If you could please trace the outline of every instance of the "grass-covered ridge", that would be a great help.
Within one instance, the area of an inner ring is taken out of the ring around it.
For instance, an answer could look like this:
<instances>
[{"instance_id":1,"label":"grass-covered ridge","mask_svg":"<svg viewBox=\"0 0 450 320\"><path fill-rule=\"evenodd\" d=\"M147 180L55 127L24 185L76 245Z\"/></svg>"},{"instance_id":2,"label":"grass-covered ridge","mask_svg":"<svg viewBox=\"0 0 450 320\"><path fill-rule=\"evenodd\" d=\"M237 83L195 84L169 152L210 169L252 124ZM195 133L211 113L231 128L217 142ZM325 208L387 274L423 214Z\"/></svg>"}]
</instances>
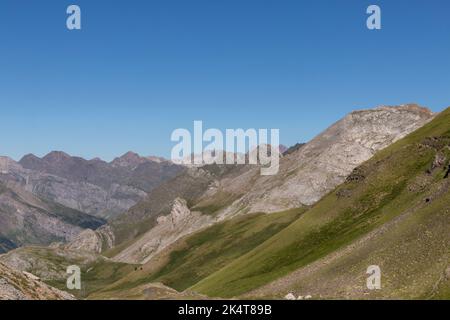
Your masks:
<instances>
[{"instance_id":1,"label":"grass-covered ridge","mask_svg":"<svg viewBox=\"0 0 450 320\"><path fill-rule=\"evenodd\" d=\"M297 219L307 208L302 208L271 214L253 214L237 217L212 226L179 240L145 265L123 279L103 290L103 296L107 296L107 292L118 292L122 290L130 290L144 284L159 282L180 291L184 290L228 264L259 245Z\"/></svg>"},{"instance_id":2,"label":"grass-covered ridge","mask_svg":"<svg viewBox=\"0 0 450 320\"><path fill-rule=\"evenodd\" d=\"M450 224L445 215L448 203L445 192L439 194L438 190L445 189L448 182L445 178L450 158L450 108L440 114L430 123L380 152L357 169L348 181L326 196L295 222L254 249L192 287L191 289L210 296L233 297L248 292L289 274L295 270L308 265L349 244L406 212L420 209L419 214L427 210L426 202L442 204L434 209L442 214L441 220ZM444 159L437 167L435 162L437 158ZM445 245L446 237L442 235L442 245ZM433 246L430 250L439 250Z\"/></svg>"},{"instance_id":3,"label":"grass-covered ridge","mask_svg":"<svg viewBox=\"0 0 450 320\"><path fill-rule=\"evenodd\" d=\"M178 249L171 252L169 262L151 277L152 278L178 290L184 290L240 256L256 247L270 237L285 228L301 214L306 209L298 209L269 215L265 214L257 214L239 217L213 226L186 239L183 246Z\"/></svg>"}]
</instances>

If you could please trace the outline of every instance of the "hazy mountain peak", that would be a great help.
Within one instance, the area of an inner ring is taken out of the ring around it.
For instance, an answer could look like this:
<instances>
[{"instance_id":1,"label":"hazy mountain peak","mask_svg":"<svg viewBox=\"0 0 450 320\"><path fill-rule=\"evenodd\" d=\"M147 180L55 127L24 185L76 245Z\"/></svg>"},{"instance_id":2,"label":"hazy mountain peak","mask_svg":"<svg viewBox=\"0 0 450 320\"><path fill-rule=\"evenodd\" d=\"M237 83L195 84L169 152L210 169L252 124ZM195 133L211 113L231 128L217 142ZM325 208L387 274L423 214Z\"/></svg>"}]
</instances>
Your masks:
<instances>
[{"instance_id":1,"label":"hazy mountain peak","mask_svg":"<svg viewBox=\"0 0 450 320\"><path fill-rule=\"evenodd\" d=\"M30 153L25 155L21 158L21 160L19 161L26 160L39 159L40 161L40 158L32 153Z\"/></svg>"},{"instance_id":2,"label":"hazy mountain peak","mask_svg":"<svg viewBox=\"0 0 450 320\"><path fill-rule=\"evenodd\" d=\"M42 158L44 161L51 162L62 161L66 160L71 159L71 156L64 152L60 151L53 151L49 153Z\"/></svg>"},{"instance_id":3,"label":"hazy mountain peak","mask_svg":"<svg viewBox=\"0 0 450 320\"><path fill-rule=\"evenodd\" d=\"M132 151L129 151L127 152L119 158L126 159L137 159L141 158L138 154Z\"/></svg>"},{"instance_id":4,"label":"hazy mountain peak","mask_svg":"<svg viewBox=\"0 0 450 320\"><path fill-rule=\"evenodd\" d=\"M118 167L136 167L145 162L148 161L147 159L134 152L130 151L128 151L128 152L121 156L114 159L111 163L113 166Z\"/></svg>"}]
</instances>

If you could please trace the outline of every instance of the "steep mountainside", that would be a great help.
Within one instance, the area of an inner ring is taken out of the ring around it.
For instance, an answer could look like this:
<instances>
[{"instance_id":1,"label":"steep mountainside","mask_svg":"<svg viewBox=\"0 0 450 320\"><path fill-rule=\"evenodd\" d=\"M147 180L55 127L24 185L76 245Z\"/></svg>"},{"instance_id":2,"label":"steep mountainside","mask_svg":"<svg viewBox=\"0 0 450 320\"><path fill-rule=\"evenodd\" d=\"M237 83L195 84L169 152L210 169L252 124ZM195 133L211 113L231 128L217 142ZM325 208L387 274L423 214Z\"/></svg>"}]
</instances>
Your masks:
<instances>
[{"instance_id":1,"label":"steep mountainside","mask_svg":"<svg viewBox=\"0 0 450 320\"><path fill-rule=\"evenodd\" d=\"M146 198L131 208L119 217L109 222L109 224L115 235L115 244L118 245L128 241L133 240L141 236L157 224L157 218L161 216L166 216L171 214L176 199L183 199L188 207L192 207L192 204L197 203L199 198L213 186L215 182L223 176L238 175L250 169L249 166L241 165L243 166L208 165L201 168L187 168L180 174L174 178L162 184L150 192Z\"/></svg>"},{"instance_id":2,"label":"steep mountainside","mask_svg":"<svg viewBox=\"0 0 450 320\"><path fill-rule=\"evenodd\" d=\"M306 211L306 207L283 212L270 214L252 214L240 216L231 219L214 225L191 235L186 236L173 243L157 254L148 262L141 267L137 272L131 273L122 279L102 290L104 296L113 295L125 288L132 290L148 283L160 282L179 291L184 291L202 279L219 270L234 260L253 249L286 227Z\"/></svg>"},{"instance_id":3,"label":"steep mountainside","mask_svg":"<svg viewBox=\"0 0 450 320\"><path fill-rule=\"evenodd\" d=\"M50 201L42 199L34 195L11 183L4 183L0 181L0 253L5 252L17 247L28 244L38 244L47 245L56 241L71 241L78 233L87 228L96 229L100 226L106 223L106 221L73 209L68 208Z\"/></svg>"},{"instance_id":4,"label":"steep mountainside","mask_svg":"<svg viewBox=\"0 0 450 320\"><path fill-rule=\"evenodd\" d=\"M233 193L240 188L245 188L245 195L218 214L225 216L233 215L240 212L273 212L313 204L338 185L344 181L354 168L371 157L377 152L422 126L434 116L428 109L413 105L405 105L397 107L379 107L374 109L357 111L351 113L330 127L311 141L291 152L287 153L280 163L280 172L273 176L262 176L256 175L257 180L253 180L255 172L248 173L247 177L238 177L232 180L226 180L218 186L214 192L206 195L204 202L216 202L224 194Z\"/></svg>"},{"instance_id":5,"label":"steep mountainside","mask_svg":"<svg viewBox=\"0 0 450 320\"><path fill-rule=\"evenodd\" d=\"M53 151L41 159L33 155L24 156L19 162L24 168L46 173L61 177L76 182L84 182L99 186L108 189L114 184L134 186L143 190L148 191L169 177L176 175L183 168L168 161L154 161L149 158L141 157L135 153L129 152L120 157L115 159L110 163L98 159L88 160L78 157L73 157L63 152ZM136 169L138 172L145 173L145 176L135 173Z\"/></svg>"},{"instance_id":6,"label":"steep mountainside","mask_svg":"<svg viewBox=\"0 0 450 320\"><path fill-rule=\"evenodd\" d=\"M450 278L449 274L450 260L450 178L450 109L446 109L431 122L410 135L378 153L371 159L354 170L344 183L330 193L289 226L254 249L195 285L191 289L210 296L231 297L241 295L248 297L270 297L281 298L292 292L296 296L310 295L320 298L450 298ZM380 266L382 274L382 289L371 291L366 288L367 268L372 265Z\"/></svg>"},{"instance_id":7,"label":"steep mountainside","mask_svg":"<svg viewBox=\"0 0 450 320\"><path fill-rule=\"evenodd\" d=\"M143 158L133 153L128 153L109 164L98 159L88 161L77 157L73 157L61 152L53 152L41 159L32 155L26 156L18 163L8 157L0 157L0 252L5 252L23 245L46 245L56 241L60 242L75 241L74 246L89 245L93 251L100 251L104 247L110 247L112 242L108 229L99 232L97 244L92 237L87 241L78 242L80 232L86 229L94 230L105 223L105 219L124 212L147 195L146 191L154 188L157 184L178 174L183 168L166 161Z\"/></svg>"},{"instance_id":8,"label":"steep mountainside","mask_svg":"<svg viewBox=\"0 0 450 320\"><path fill-rule=\"evenodd\" d=\"M107 289L112 284L123 278L140 272L141 266L113 262L102 256L83 251L57 248L33 247L23 247L0 256L0 265L26 274L31 274L39 277L41 285L45 283L61 290L66 290L79 299L136 299L143 300L166 299L204 299L208 297L190 292L181 293L159 283L145 283L138 287L123 288L119 291L113 292ZM71 265L78 265L81 270L81 290L67 290L66 285L67 276L66 268ZM0 268L0 301L2 298L2 273ZM64 299L70 299L74 297L65 293Z\"/></svg>"},{"instance_id":9,"label":"steep mountainside","mask_svg":"<svg viewBox=\"0 0 450 320\"><path fill-rule=\"evenodd\" d=\"M28 190L42 197L81 211L101 217L110 218L122 213L145 197L148 192L164 181L176 176L184 168L168 161L156 160L152 158L145 158L130 152L114 160L110 164L99 159L87 160L77 157L72 157L62 152L51 152L42 159L30 154L20 160L20 166L14 165L16 174L21 174L25 180Z\"/></svg>"},{"instance_id":10,"label":"steep mountainside","mask_svg":"<svg viewBox=\"0 0 450 320\"><path fill-rule=\"evenodd\" d=\"M436 116L414 104L400 107L382 107L370 110L353 112L307 144L295 146L284 152L279 175L262 177L258 167L246 165L214 165L186 168L175 177L154 188L145 198L126 212L95 231L85 230L69 243L47 248L20 248L0 257L0 261L11 268L36 274L50 285L64 289L64 267L73 263L82 266L86 286L83 292L74 292L78 297L96 299L202 299L208 297L283 298L290 293L297 297L311 295L314 299L417 298L450 299L450 144L450 108ZM379 265L382 273L382 290L371 291L366 288L367 268L372 265ZM129 154L125 159L115 161L114 166L136 168L141 165L141 159ZM0 245L7 247L8 242L0 238ZM112 259L99 256L99 252ZM278 208L289 209L274 212Z\"/></svg>"},{"instance_id":11,"label":"steep mountainside","mask_svg":"<svg viewBox=\"0 0 450 320\"><path fill-rule=\"evenodd\" d=\"M353 112L305 145L300 145L287 152L280 162L280 172L273 176L261 176L259 166L205 166L194 171L188 171L154 190L148 198L134 207L120 219L111 222L112 231L117 234L114 253L117 261L139 263L150 261L152 257L185 234L180 235L177 228L166 228L164 232L155 231L154 228L162 230L157 220L158 216L166 215L170 217L175 198L185 199L190 213L190 233L240 214L280 211L313 204L328 192L344 181L346 176L358 165L370 158L377 151L385 147L423 125L434 116L429 110L415 105L407 105L398 107L381 107L369 110ZM186 195L186 185L193 185L195 196ZM166 210L153 210L154 205L159 206L164 205ZM151 239L156 245L147 245ZM170 190L171 197L164 196ZM135 228L129 225L134 220ZM193 182L186 184L186 179Z\"/></svg>"},{"instance_id":12,"label":"steep mountainside","mask_svg":"<svg viewBox=\"0 0 450 320\"><path fill-rule=\"evenodd\" d=\"M69 250L58 248L32 247L23 247L7 253L7 254L0 256L0 262L12 269L33 274L49 285L62 290L66 290L78 298L85 298L92 293L100 290L114 282L137 270L137 266L114 262L106 258L96 254L75 250ZM67 266L76 265L80 267L81 271L81 290L69 290L66 288L67 272Z\"/></svg>"},{"instance_id":13,"label":"steep mountainside","mask_svg":"<svg viewBox=\"0 0 450 320\"><path fill-rule=\"evenodd\" d=\"M11 269L0 263L0 300L74 300L73 296L67 293L46 285L31 274L19 272Z\"/></svg>"}]
</instances>

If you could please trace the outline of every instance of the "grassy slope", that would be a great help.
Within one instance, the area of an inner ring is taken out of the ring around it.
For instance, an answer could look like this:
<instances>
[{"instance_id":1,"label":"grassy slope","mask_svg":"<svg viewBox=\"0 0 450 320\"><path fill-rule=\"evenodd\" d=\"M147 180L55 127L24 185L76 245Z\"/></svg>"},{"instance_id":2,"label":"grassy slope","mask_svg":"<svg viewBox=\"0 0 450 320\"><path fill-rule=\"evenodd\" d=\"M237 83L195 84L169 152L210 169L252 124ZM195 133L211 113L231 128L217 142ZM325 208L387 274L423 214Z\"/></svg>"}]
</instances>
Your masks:
<instances>
[{"instance_id":1,"label":"grassy slope","mask_svg":"<svg viewBox=\"0 0 450 320\"><path fill-rule=\"evenodd\" d=\"M21 264L21 271L26 271L38 276L47 284L56 288L69 292L79 298L84 298L93 292L100 290L114 282L124 277L129 273L135 270L138 266L127 264L114 262L103 257L95 254L42 247L23 247L9 253L1 258L5 264L10 256L13 260L17 258L25 262ZM68 275L66 274L67 266L76 265L80 267L81 271L81 276L82 290L67 290L66 286L66 282Z\"/></svg>"},{"instance_id":2,"label":"grassy slope","mask_svg":"<svg viewBox=\"0 0 450 320\"><path fill-rule=\"evenodd\" d=\"M364 176L364 179L351 181L342 185L324 198L311 209L288 227L256 248L200 282L192 287L193 290L212 296L231 297L245 293L273 281L315 261L350 243L421 203L431 193L430 189L443 180L445 172L444 167L429 174L425 174L432 164L438 151L446 154L448 167L450 132L450 109L446 109L430 123L398 142L383 150L359 168L356 176ZM426 137L444 137L435 141ZM438 210L445 208L446 201Z\"/></svg>"},{"instance_id":3,"label":"grassy slope","mask_svg":"<svg viewBox=\"0 0 450 320\"><path fill-rule=\"evenodd\" d=\"M238 217L218 224L184 238L177 242L139 270L131 273L125 278L105 289L97 296L108 296L108 291L112 297L125 290L132 292L136 288L144 284L152 282L160 282L179 291L187 288L221 268L257 246L287 226L299 217L307 208L302 208L268 215L264 214L256 214Z\"/></svg>"},{"instance_id":4,"label":"grassy slope","mask_svg":"<svg viewBox=\"0 0 450 320\"><path fill-rule=\"evenodd\" d=\"M385 299L400 298L405 299L428 298L449 298L450 278L446 273L450 266L450 233L448 232L450 224L450 196L449 189L450 181L441 180L431 187L430 194L434 194L431 202L419 201L412 206L412 210L406 211L398 217L369 233L362 238L348 246L291 273L263 287L246 294L247 297L269 297L282 298L288 293L293 293L297 296L311 295L317 298L350 298ZM369 265L379 265L382 272L382 290L369 291L366 287L366 270Z\"/></svg>"}]
</instances>

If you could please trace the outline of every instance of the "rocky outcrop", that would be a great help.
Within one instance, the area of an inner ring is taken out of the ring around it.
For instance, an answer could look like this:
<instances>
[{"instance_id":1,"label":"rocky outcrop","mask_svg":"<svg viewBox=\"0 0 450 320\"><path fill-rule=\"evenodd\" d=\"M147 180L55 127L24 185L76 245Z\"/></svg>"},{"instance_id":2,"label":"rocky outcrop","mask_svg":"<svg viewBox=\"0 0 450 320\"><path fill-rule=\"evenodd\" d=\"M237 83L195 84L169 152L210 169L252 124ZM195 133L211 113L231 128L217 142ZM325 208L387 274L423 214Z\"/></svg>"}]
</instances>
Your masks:
<instances>
[{"instance_id":1,"label":"rocky outcrop","mask_svg":"<svg viewBox=\"0 0 450 320\"><path fill-rule=\"evenodd\" d=\"M85 251L99 254L104 251L114 246L114 234L109 226L103 226L95 231L90 229L85 230L79 234L71 241L62 247L68 250L72 250Z\"/></svg>"},{"instance_id":2,"label":"rocky outcrop","mask_svg":"<svg viewBox=\"0 0 450 320\"><path fill-rule=\"evenodd\" d=\"M160 216L157 220L156 226L146 233L137 241L113 258L116 261L138 263L144 263L148 261L167 246L184 236L191 233L212 222L212 218L201 214L200 212L192 212L187 206L186 200L177 197L172 204L172 209L169 215L165 216Z\"/></svg>"},{"instance_id":3,"label":"rocky outcrop","mask_svg":"<svg viewBox=\"0 0 450 320\"><path fill-rule=\"evenodd\" d=\"M0 300L74 300L75 298L70 294L49 286L40 281L39 278L29 273L24 273L13 270L0 263Z\"/></svg>"},{"instance_id":4,"label":"rocky outcrop","mask_svg":"<svg viewBox=\"0 0 450 320\"><path fill-rule=\"evenodd\" d=\"M94 252L99 254L102 250L102 240L100 236L94 231L89 229L83 231L69 243L65 247L70 250L76 250Z\"/></svg>"}]
</instances>

